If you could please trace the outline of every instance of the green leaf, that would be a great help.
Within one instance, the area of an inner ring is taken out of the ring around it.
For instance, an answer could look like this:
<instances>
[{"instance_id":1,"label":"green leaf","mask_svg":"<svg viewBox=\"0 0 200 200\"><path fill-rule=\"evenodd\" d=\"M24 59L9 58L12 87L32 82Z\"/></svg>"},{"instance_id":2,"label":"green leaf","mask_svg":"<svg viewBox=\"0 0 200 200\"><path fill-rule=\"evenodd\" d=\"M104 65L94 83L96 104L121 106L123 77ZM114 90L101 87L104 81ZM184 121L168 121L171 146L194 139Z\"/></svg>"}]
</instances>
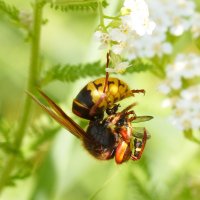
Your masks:
<instances>
[{"instance_id":1,"label":"green leaf","mask_svg":"<svg viewBox=\"0 0 200 200\"><path fill-rule=\"evenodd\" d=\"M15 186L17 180L21 179L21 180L26 178L26 177L30 176L31 172L32 172L33 164L31 161L26 159L22 156L17 156L15 160L15 165L11 175L10 176L7 180L6 185L9 186Z\"/></svg>"},{"instance_id":2,"label":"green leaf","mask_svg":"<svg viewBox=\"0 0 200 200\"><path fill-rule=\"evenodd\" d=\"M187 129L189 130L186 130L183 132L185 137L189 140L194 142L198 144L200 144L200 140L196 138L193 134L193 130L191 129Z\"/></svg>"},{"instance_id":3,"label":"green leaf","mask_svg":"<svg viewBox=\"0 0 200 200\"><path fill-rule=\"evenodd\" d=\"M39 138L35 141L34 142L31 146L31 149L36 149L47 141L48 141L53 138L53 137L58 131L61 127L51 127L51 125L49 122L49 126L47 129L47 126L44 130L43 128L43 133L41 130L40 134L42 134L42 135L38 137Z\"/></svg>"},{"instance_id":4,"label":"green leaf","mask_svg":"<svg viewBox=\"0 0 200 200\"><path fill-rule=\"evenodd\" d=\"M58 64L54 66L45 72L44 73L41 79L40 84L41 85L45 85L53 81L58 80L62 82L73 82L79 79L87 77L93 77L103 75L105 76L105 63L104 65L99 62L101 61L97 61L97 62L85 64L73 65L65 64L67 65L62 66ZM153 65L149 62L144 60L139 59L141 60L136 60L131 63L132 67L129 67L125 73L136 73L151 70Z\"/></svg>"},{"instance_id":5,"label":"green leaf","mask_svg":"<svg viewBox=\"0 0 200 200\"><path fill-rule=\"evenodd\" d=\"M19 10L14 6L9 5L5 2L1 0L0 1L0 11L2 11L6 13L9 17L15 21L17 21L18 23L19 19Z\"/></svg>"},{"instance_id":6,"label":"green leaf","mask_svg":"<svg viewBox=\"0 0 200 200\"><path fill-rule=\"evenodd\" d=\"M150 60L142 59L137 59L135 60L130 63L132 66L127 69L125 73L137 73L150 70L151 72L153 69L154 65L151 61L150 63Z\"/></svg>"},{"instance_id":7,"label":"green leaf","mask_svg":"<svg viewBox=\"0 0 200 200\"><path fill-rule=\"evenodd\" d=\"M51 2L51 7L57 9L64 11L93 11L97 10L98 6L98 0L56 0ZM104 8L105 7L109 4L105 1L107 0L103 0L102 4Z\"/></svg>"},{"instance_id":8,"label":"green leaf","mask_svg":"<svg viewBox=\"0 0 200 200\"><path fill-rule=\"evenodd\" d=\"M36 118L36 120L32 120L32 122L27 130L29 135L33 135L35 136L35 140L32 140L31 144L30 145L30 149L33 150L37 149L46 142L50 141L53 137L59 130L61 127L56 123L53 122L51 118L47 115L41 115L41 116Z\"/></svg>"},{"instance_id":9,"label":"green leaf","mask_svg":"<svg viewBox=\"0 0 200 200\"><path fill-rule=\"evenodd\" d=\"M200 37L198 37L195 41L195 43L198 49L200 50Z\"/></svg>"},{"instance_id":10,"label":"green leaf","mask_svg":"<svg viewBox=\"0 0 200 200\"><path fill-rule=\"evenodd\" d=\"M10 131L11 132L13 128L14 127L10 125L7 120L1 117L0 118L0 137L1 141L5 141L8 142L10 140L9 135Z\"/></svg>"},{"instance_id":11,"label":"green leaf","mask_svg":"<svg viewBox=\"0 0 200 200\"><path fill-rule=\"evenodd\" d=\"M105 68L103 67L102 66L99 61L93 63L82 65L67 65L63 66L59 65L60 64L54 66L50 69L45 72L41 81L41 83L42 85L47 84L55 80L58 80L62 82L73 82L80 78L96 76L98 75L105 74Z\"/></svg>"}]
</instances>

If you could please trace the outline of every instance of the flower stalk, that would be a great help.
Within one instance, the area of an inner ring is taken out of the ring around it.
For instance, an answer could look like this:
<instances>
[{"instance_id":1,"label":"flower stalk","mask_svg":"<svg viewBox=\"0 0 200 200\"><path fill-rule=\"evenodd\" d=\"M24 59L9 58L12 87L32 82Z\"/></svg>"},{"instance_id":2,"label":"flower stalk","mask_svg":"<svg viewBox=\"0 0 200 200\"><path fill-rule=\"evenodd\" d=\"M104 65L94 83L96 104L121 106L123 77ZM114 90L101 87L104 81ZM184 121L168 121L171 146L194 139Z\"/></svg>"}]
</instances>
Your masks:
<instances>
[{"instance_id":1,"label":"flower stalk","mask_svg":"<svg viewBox=\"0 0 200 200\"><path fill-rule=\"evenodd\" d=\"M30 55L30 61L28 77L28 81L26 89L28 91L33 91L33 89L36 85L38 74L39 65L40 45L40 40L42 21L42 12L44 4L41 0L35 0L34 7L34 18L32 34L31 48ZM16 151L19 151L25 135L31 111L31 99L27 96L25 96L24 106L23 104L21 119L20 117L19 121L19 125L16 131L14 140L13 145ZM0 180L0 194L5 185L6 185L15 165L16 157L16 155L11 154L8 158L4 168L1 173Z\"/></svg>"},{"instance_id":2,"label":"flower stalk","mask_svg":"<svg viewBox=\"0 0 200 200\"><path fill-rule=\"evenodd\" d=\"M104 22L104 16L103 11L102 0L99 0L98 3L99 12L100 22L100 26L102 27L103 31L106 31L106 28Z\"/></svg>"}]
</instances>

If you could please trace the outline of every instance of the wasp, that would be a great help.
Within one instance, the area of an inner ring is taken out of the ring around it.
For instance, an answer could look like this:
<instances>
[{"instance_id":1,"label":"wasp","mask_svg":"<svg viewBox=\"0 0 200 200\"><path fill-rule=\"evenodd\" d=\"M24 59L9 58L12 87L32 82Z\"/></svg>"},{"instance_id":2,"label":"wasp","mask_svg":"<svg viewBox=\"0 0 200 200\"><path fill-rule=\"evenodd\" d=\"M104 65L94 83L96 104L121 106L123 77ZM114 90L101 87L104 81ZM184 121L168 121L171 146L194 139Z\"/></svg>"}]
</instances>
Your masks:
<instances>
[{"instance_id":1,"label":"wasp","mask_svg":"<svg viewBox=\"0 0 200 200\"><path fill-rule=\"evenodd\" d=\"M121 111L118 111L120 104L115 104L119 101L125 98L132 96L136 93L145 92L144 90L130 90L127 84L119 79L115 78L110 78L108 73L106 73L106 77L97 79L97 80L90 82L81 90L73 101L72 110L77 116L90 120L86 131L82 128L73 120L49 97L43 92L39 90L40 93L50 106L43 105L35 96L28 92L28 93L37 104L46 112L60 124L66 128L70 132L81 140L86 150L94 157L100 160L108 160L114 158L117 164L120 164L130 159L137 160L141 157L147 140L150 136L147 132L145 128L132 127L132 123L147 121L153 118L152 116L137 116L132 108L137 104L133 103ZM107 55L107 68L109 64L109 52ZM105 117L105 111L107 115Z\"/></svg>"}]
</instances>

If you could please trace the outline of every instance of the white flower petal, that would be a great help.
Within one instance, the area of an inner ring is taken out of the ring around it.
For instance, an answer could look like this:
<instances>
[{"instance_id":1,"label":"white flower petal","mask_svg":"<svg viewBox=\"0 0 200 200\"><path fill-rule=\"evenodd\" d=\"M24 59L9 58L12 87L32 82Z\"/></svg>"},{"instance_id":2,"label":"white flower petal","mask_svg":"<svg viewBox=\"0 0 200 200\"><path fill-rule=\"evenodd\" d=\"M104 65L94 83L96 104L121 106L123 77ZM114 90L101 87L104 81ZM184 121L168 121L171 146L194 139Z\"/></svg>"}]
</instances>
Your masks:
<instances>
[{"instance_id":1,"label":"white flower petal","mask_svg":"<svg viewBox=\"0 0 200 200\"><path fill-rule=\"evenodd\" d=\"M121 29L116 28L112 28L114 29L109 30L109 33L111 40L119 42L124 41L128 40L127 39L127 35L125 34L121 31L119 30Z\"/></svg>"},{"instance_id":2,"label":"white flower petal","mask_svg":"<svg viewBox=\"0 0 200 200\"><path fill-rule=\"evenodd\" d=\"M109 72L121 73L125 71L128 67L130 67L129 63L127 62L119 62L121 63L116 63L116 66L113 68L106 68L106 71Z\"/></svg>"},{"instance_id":3,"label":"white flower petal","mask_svg":"<svg viewBox=\"0 0 200 200\"><path fill-rule=\"evenodd\" d=\"M164 93L162 94L166 94L170 93L171 89L167 84L161 84L158 88L160 92Z\"/></svg>"},{"instance_id":4,"label":"white flower petal","mask_svg":"<svg viewBox=\"0 0 200 200\"><path fill-rule=\"evenodd\" d=\"M163 42L162 49L165 54L171 54L173 49L172 50L172 46L171 43L165 42L164 44Z\"/></svg>"}]
</instances>

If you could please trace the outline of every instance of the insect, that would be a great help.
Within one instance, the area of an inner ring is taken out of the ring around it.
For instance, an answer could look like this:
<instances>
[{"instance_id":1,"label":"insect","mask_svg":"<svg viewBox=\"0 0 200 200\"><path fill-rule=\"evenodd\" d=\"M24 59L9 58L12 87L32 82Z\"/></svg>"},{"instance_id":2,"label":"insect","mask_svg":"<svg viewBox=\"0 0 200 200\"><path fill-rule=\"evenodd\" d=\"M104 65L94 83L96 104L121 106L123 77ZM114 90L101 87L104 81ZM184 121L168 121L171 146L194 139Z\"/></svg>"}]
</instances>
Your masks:
<instances>
[{"instance_id":1,"label":"insect","mask_svg":"<svg viewBox=\"0 0 200 200\"><path fill-rule=\"evenodd\" d=\"M84 146L88 151L92 155L96 158L102 160L107 160L112 158L115 156L116 163L120 164L130 159L135 160L139 160L143 152L146 142L148 136L145 128L139 128L133 127L131 123L151 120L153 118L150 116L137 116L133 110L130 111L131 108L137 104L132 104L120 112L115 113L110 115L102 120L98 119L90 121L87 130L85 131L75 122L52 100L44 93L41 90L40 93L48 103L50 107L48 107L43 104L34 96L30 93L28 93L37 104L41 106L44 111L45 111L60 124L64 126L70 132L81 140L82 140ZM134 148L134 153L131 152Z\"/></svg>"},{"instance_id":2,"label":"insect","mask_svg":"<svg viewBox=\"0 0 200 200\"><path fill-rule=\"evenodd\" d=\"M77 137L83 142L83 146L87 149L90 154L96 158L102 160L108 160L114 158L117 164L120 164L130 159L137 160L141 157L145 147L146 141L149 136L145 128L137 128L132 126L132 123L147 121L153 118L150 116L137 116L132 108L137 104L135 102L118 113L118 108L120 105L115 103L127 97L132 96L136 93L140 92L144 92L144 90L130 90L127 85L127 84L116 78L109 78L108 73L106 73L106 78L101 78L89 83L82 89L74 100L73 103L72 109L74 113L83 118L90 120L86 132L62 110L56 103L40 90L39 91L42 96L50 106L46 106L39 101L35 96L28 92L28 93L37 104L60 124L64 126L67 130ZM109 62L109 54L107 54L107 67ZM99 87L92 87L99 81ZM104 114L105 110L107 114L106 118Z\"/></svg>"}]
</instances>

